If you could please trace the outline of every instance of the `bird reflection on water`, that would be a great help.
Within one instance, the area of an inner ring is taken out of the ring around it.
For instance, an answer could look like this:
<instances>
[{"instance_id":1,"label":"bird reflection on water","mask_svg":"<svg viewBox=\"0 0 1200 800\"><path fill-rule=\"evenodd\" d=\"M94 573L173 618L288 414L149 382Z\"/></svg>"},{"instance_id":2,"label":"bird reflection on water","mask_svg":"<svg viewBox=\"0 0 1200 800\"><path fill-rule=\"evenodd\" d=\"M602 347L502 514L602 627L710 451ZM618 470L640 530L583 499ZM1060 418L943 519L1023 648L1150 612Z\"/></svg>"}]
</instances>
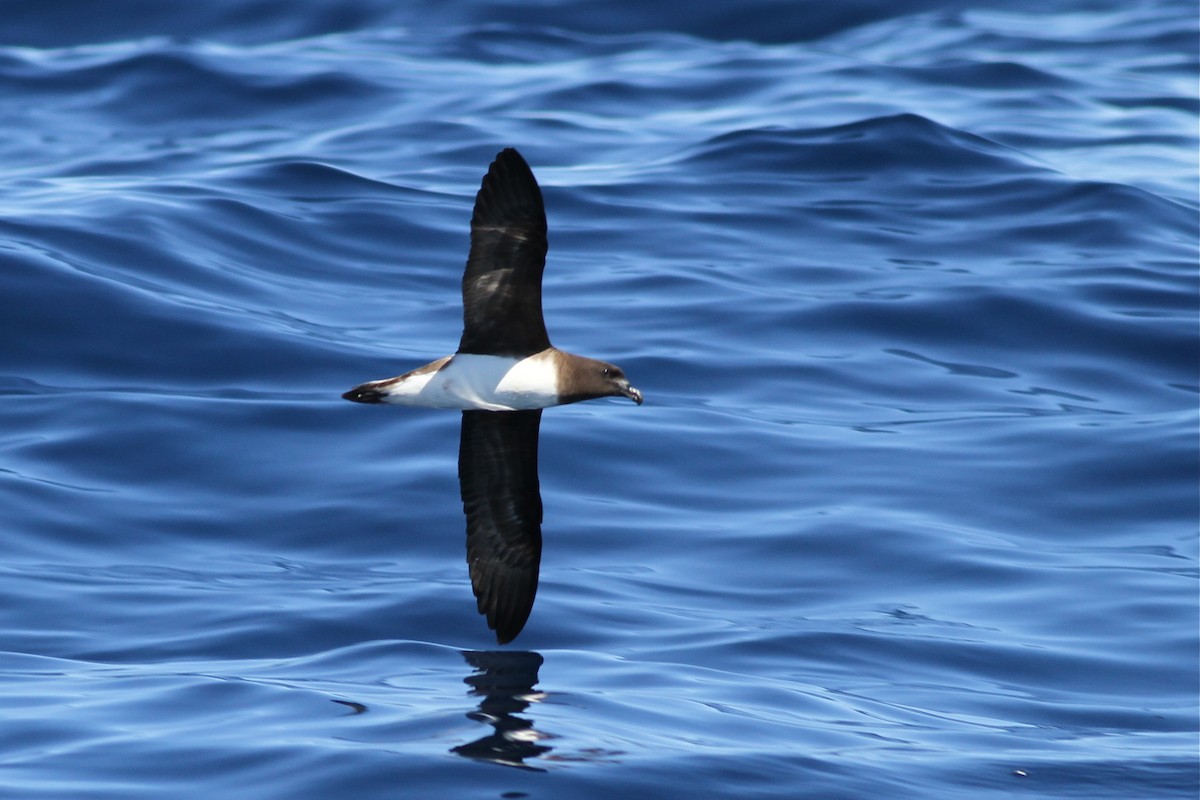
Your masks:
<instances>
[{"instance_id":1,"label":"bird reflection on water","mask_svg":"<svg viewBox=\"0 0 1200 800\"><path fill-rule=\"evenodd\" d=\"M472 742L452 748L451 752L468 759L541 772L546 770L525 764L525 760L544 757L553 749L542 742L550 736L538 731L531 720L518 716L545 695L532 689L538 681L538 672L543 662L542 655L532 652L466 651L462 655L476 671L463 681L472 687L470 695L480 697L478 710L468 713L468 718L491 726L492 732Z\"/></svg>"}]
</instances>

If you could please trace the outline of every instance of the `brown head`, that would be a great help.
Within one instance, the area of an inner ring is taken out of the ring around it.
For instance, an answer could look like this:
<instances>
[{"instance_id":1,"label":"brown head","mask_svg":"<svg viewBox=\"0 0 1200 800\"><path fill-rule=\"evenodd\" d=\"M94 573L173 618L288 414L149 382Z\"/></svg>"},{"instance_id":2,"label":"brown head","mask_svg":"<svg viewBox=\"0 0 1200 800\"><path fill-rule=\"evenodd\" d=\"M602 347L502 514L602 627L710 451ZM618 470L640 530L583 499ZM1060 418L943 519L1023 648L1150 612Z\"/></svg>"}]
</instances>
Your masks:
<instances>
[{"instance_id":1,"label":"brown head","mask_svg":"<svg viewBox=\"0 0 1200 800\"><path fill-rule=\"evenodd\" d=\"M615 365L598 360L557 351L559 403L565 404L603 397L627 397L640 406L644 399L640 391L631 386L623 371Z\"/></svg>"}]
</instances>

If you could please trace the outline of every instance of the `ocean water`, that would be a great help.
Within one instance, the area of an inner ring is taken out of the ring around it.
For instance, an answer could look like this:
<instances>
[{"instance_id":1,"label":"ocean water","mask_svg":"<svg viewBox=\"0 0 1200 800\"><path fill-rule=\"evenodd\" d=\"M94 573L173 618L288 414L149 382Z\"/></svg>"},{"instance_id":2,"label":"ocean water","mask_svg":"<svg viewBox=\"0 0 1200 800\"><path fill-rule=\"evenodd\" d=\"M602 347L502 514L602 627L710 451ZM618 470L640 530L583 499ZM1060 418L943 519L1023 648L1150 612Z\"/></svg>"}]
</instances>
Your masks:
<instances>
[{"instance_id":1,"label":"ocean water","mask_svg":"<svg viewBox=\"0 0 1200 800\"><path fill-rule=\"evenodd\" d=\"M657 4L579 0L526 3L117 2L6 3L0 15L0 797L19 798L1061 798L1195 798L1198 787L1198 548L1197 8L1180 0L996 2ZM490 160L502 146L519 147L543 185L551 231L544 309L556 345L621 364L647 403L601 401L547 410L540 433L545 547L538 604L520 638L497 648L470 595L457 476L458 413L349 405L338 395L360 381L397 374L455 349L471 201Z\"/></svg>"}]
</instances>

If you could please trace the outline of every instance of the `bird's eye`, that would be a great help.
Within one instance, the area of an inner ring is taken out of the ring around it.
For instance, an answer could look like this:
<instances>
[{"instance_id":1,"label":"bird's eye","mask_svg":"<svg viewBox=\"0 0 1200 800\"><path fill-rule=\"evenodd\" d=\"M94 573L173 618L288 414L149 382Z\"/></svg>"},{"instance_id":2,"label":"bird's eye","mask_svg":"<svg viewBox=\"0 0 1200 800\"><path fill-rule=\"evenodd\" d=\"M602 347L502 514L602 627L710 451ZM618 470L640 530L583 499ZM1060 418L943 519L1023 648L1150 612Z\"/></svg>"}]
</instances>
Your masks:
<instances>
[{"instance_id":1,"label":"bird's eye","mask_svg":"<svg viewBox=\"0 0 1200 800\"><path fill-rule=\"evenodd\" d=\"M603 368L601 373L605 376L610 376L612 371L608 368Z\"/></svg>"}]
</instances>

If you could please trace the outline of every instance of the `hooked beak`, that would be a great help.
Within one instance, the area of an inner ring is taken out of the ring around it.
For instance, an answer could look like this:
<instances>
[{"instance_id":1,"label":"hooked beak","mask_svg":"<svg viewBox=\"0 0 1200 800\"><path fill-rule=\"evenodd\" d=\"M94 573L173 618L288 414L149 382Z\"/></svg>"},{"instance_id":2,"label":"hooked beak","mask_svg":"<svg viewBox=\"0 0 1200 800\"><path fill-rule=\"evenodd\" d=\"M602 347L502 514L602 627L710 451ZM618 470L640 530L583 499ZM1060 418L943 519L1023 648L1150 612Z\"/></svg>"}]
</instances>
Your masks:
<instances>
[{"instance_id":1,"label":"hooked beak","mask_svg":"<svg viewBox=\"0 0 1200 800\"><path fill-rule=\"evenodd\" d=\"M623 396L627 397L640 406L643 402L643 394L638 390L630 385L626 380L620 388Z\"/></svg>"}]
</instances>

